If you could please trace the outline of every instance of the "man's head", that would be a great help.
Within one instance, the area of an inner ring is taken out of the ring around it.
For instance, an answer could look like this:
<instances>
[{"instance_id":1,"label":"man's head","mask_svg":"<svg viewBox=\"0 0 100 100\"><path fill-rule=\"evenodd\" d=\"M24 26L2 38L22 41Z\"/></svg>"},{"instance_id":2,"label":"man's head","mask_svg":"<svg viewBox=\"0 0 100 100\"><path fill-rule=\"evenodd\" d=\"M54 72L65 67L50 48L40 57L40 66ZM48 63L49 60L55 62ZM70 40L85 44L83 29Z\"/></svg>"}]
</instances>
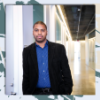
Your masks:
<instances>
[{"instance_id":1,"label":"man's head","mask_svg":"<svg viewBox=\"0 0 100 100\"><path fill-rule=\"evenodd\" d=\"M47 32L47 26L45 25L46 24L41 21L36 22L33 26L33 35L35 39L35 41L40 43L46 40Z\"/></svg>"}]
</instances>

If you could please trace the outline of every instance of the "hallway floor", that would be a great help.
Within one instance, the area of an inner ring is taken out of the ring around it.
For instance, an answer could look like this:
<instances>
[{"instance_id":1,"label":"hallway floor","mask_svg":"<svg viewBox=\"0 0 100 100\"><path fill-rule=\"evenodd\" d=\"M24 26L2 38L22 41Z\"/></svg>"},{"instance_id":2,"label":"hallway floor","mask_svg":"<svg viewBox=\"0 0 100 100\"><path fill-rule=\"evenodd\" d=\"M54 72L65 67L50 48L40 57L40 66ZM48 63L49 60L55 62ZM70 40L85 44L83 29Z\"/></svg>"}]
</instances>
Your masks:
<instances>
[{"instance_id":1,"label":"hallway floor","mask_svg":"<svg viewBox=\"0 0 100 100\"><path fill-rule=\"evenodd\" d=\"M70 62L69 63L72 75L74 87L73 85L73 91L71 95L95 95L95 70L92 68L95 67L94 64L89 64L92 66L88 66L86 65L84 60L80 61L82 60L77 59L76 61Z\"/></svg>"}]
</instances>

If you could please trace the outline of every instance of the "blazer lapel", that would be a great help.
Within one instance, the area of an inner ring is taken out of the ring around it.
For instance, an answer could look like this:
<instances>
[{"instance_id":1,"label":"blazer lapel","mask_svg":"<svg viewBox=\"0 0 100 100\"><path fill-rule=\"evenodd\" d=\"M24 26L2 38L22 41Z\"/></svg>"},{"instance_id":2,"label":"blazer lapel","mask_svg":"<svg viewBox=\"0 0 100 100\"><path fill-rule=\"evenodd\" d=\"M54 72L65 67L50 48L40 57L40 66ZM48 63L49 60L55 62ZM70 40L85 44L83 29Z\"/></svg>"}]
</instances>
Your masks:
<instances>
[{"instance_id":1,"label":"blazer lapel","mask_svg":"<svg viewBox=\"0 0 100 100\"><path fill-rule=\"evenodd\" d=\"M54 54L54 45L50 42L48 40L48 67L49 69L52 68L52 62Z\"/></svg>"},{"instance_id":2,"label":"blazer lapel","mask_svg":"<svg viewBox=\"0 0 100 100\"><path fill-rule=\"evenodd\" d=\"M31 56L30 54L31 58L31 62L34 67L38 73L38 65L36 52L36 48L35 43L33 43L31 51Z\"/></svg>"}]
</instances>

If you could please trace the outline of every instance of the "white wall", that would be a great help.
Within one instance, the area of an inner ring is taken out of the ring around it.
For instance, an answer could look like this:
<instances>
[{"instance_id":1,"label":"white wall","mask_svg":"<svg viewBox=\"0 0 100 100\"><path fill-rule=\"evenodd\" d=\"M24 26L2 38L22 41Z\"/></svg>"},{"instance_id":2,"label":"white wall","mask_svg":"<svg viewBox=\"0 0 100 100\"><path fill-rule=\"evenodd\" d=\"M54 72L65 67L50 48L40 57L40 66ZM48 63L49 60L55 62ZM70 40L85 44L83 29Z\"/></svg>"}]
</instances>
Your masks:
<instances>
[{"instance_id":1,"label":"white wall","mask_svg":"<svg viewBox=\"0 0 100 100\"><path fill-rule=\"evenodd\" d=\"M6 84L6 89L5 93L8 95L12 94L10 93L14 91L14 88L9 85L14 84L14 79L13 81L14 77L14 66L13 68L14 64L14 53L13 40L14 42L13 33L13 19L12 21L13 17L13 6L6 6L6 81L4 82L6 82L5 86ZM10 56L10 60L9 58Z\"/></svg>"},{"instance_id":2,"label":"white wall","mask_svg":"<svg viewBox=\"0 0 100 100\"><path fill-rule=\"evenodd\" d=\"M69 39L68 44L68 57L69 61L73 61L74 59L74 41L70 41Z\"/></svg>"},{"instance_id":3,"label":"white wall","mask_svg":"<svg viewBox=\"0 0 100 100\"><path fill-rule=\"evenodd\" d=\"M23 13L23 44L24 46L22 47L30 45L33 41L34 37L33 36L33 6L31 5L24 5L23 7L22 5Z\"/></svg>"},{"instance_id":4,"label":"white wall","mask_svg":"<svg viewBox=\"0 0 100 100\"><path fill-rule=\"evenodd\" d=\"M53 42L55 42L56 41L55 36L55 13L56 15L55 9L55 5L45 5L44 8L44 19L45 17L44 21L47 26L47 31L48 31L47 35L47 39Z\"/></svg>"},{"instance_id":5,"label":"white wall","mask_svg":"<svg viewBox=\"0 0 100 100\"><path fill-rule=\"evenodd\" d=\"M18 95L21 95L22 93L22 77L23 73L22 64L22 54L23 48L25 45L29 45L29 44L33 43L33 37L32 33L33 29L33 6L31 5L24 5L22 8L22 5L7 5L6 8L6 60L7 58L6 63L6 94L9 95L15 93ZM12 87L9 85L13 84L13 86ZM9 58L10 56L10 60Z\"/></svg>"}]
</instances>

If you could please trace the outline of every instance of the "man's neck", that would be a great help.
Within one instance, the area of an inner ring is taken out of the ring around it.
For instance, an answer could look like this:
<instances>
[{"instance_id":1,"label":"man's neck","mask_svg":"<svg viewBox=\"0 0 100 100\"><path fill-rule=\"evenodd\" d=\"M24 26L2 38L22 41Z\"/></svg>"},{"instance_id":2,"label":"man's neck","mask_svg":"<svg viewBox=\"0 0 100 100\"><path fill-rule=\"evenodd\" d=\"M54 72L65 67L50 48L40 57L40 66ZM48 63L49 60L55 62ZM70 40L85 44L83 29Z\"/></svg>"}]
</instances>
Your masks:
<instances>
[{"instance_id":1,"label":"man's neck","mask_svg":"<svg viewBox=\"0 0 100 100\"><path fill-rule=\"evenodd\" d=\"M38 44L42 49L44 47L47 40L46 38L45 41L41 42L42 43L36 42L37 46Z\"/></svg>"}]
</instances>

